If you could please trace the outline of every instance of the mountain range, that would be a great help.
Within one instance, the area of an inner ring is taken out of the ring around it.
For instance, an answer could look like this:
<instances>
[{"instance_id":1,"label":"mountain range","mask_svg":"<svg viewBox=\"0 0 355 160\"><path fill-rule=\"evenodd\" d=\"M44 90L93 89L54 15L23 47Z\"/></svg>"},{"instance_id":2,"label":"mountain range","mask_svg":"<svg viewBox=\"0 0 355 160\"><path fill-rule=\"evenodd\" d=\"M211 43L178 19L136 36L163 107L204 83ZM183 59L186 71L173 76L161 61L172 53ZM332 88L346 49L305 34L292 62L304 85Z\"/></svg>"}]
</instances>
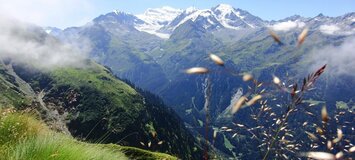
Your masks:
<instances>
[{"instance_id":1,"label":"mountain range","mask_svg":"<svg viewBox=\"0 0 355 160\"><path fill-rule=\"evenodd\" d=\"M353 102L355 93L351 88L355 87L355 78L352 72L354 64L345 57L352 57L351 49L355 33L355 13L349 13L336 17L329 17L322 14L310 18L297 15L291 16L284 19L270 21L264 20L244 10L235 8L226 4L221 4L210 9L198 9L191 7L184 10L167 7L149 9L143 14L135 15L116 10L112 12L99 16L83 26L77 27L72 27L61 30L54 28L45 28L48 33L58 38L64 43L74 44L80 47L85 46L85 42L89 42L92 49L89 56L93 60L110 68L114 74L123 79L127 79L136 86L156 94L179 115L196 138L204 134L206 122L205 117L205 105L209 106L211 128L208 132L212 133L222 126L230 125L232 121L241 121L250 114L250 110L229 119L225 113L236 103L234 99L248 90L248 85L244 83L242 79L230 73L252 73L254 77L261 81L270 81L274 75L284 79L301 79L324 64L328 64L326 74L321 77L313 95L308 95L307 99L318 99L334 109L345 103L350 108L354 108ZM239 142L248 142L245 137L236 139L228 133L218 135L213 145L220 151L230 157L249 159L254 157L255 152L246 152L237 148L252 148L252 144ZM212 70L211 74L203 75L185 75L184 69L203 66ZM218 67L212 63L208 57L210 53L218 54L225 62L225 68ZM308 28L307 40L301 46L297 45L297 39L304 28ZM209 81L212 81L211 96L207 104L206 98ZM277 44L271 36L270 32L277 34L283 44Z\"/></svg>"},{"instance_id":2,"label":"mountain range","mask_svg":"<svg viewBox=\"0 0 355 160\"><path fill-rule=\"evenodd\" d=\"M215 31L221 29L230 29L237 30L254 28L269 27L277 31L286 31L292 28L305 26L305 24L320 30L325 34L350 34L354 33L353 26L354 26L355 18L354 13L352 13L337 17L330 17L320 14L312 18L307 18L296 15L277 21L274 20L270 21L264 20L244 10L234 8L227 4L221 4L210 9L199 9L192 7L182 10L166 6L161 8L147 9L143 14L135 15L126 13L122 11L114 10L113 12L100 16L101 18L106 18L105 21L107 22L124 24L132 27L140 31L149 33L165 39L169 37L177 27L190 20L210 31ZM60 29L56 28L46 27L47 32L51 32L56 33Z\"/></svg>"}]
</instances>

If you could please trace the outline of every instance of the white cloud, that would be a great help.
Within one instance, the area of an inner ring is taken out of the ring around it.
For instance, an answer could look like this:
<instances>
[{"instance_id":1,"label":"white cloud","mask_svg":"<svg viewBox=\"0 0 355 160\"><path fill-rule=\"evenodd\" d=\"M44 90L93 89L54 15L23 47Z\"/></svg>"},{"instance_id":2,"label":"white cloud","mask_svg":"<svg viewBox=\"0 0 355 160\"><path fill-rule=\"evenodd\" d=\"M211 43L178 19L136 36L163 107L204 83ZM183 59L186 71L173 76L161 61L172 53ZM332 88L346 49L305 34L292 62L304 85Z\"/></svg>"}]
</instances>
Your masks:
<instances>
[{"instance_id":1,"label":"white cloud","mask_svg":"<svg viewBox=\"0 0 355 160\"><path fill-rule=\"evenodd\" d=\"M322 33L327 34L334 34L341 29L336 25L321 25L320 28L319 28Z\"/></svg>"},{"instance_id":2,"label":"white cloud","mask_svg":"<svg viewBox=\"0 0 355 160\"><path fill-rule=\"evenodd\" d=\"M74 25L83 25L77 23L89 19L86 17L82 17L82 16L91 12L94 7L90 1L91 0L0 0L0 14L15 18L24 21L32 23L43 26L53 26L62 28Z\"/></svg>"},{"instance_id":3,"label":"white cloud","mask_svg":"<svg viewBox=\"0 0 355 160\"><path fill-rule=\"evenodd\" d=\"M301 28L305 26L305 23L304 22L296 21L286 21L288 22L283 22L277 23L271 26L272 29L276 31L288 31L295 28Z\"/></svg>"},{"instance_id":4,"label":"white cloud","mask_svg":"<svg viewBox=\"0 0 355 160\"><path fill-rule=\"evenodd\" d=\"M58 67L69 66L82 66L83 62L86 58L87 53L90 51L89 43L82 45L80 49L74 47L68 44L63 44L53 37L45 33L41 28L25 23L0 16L0 28L1 26L0 35L0 59L10 59L13 61L20 63L24 63L33 65L34 67L38 67L42 69L50 69Z\"/></svg>"},{"instance_id":5,"label":"white cloud","mask_svg":"<svg viewBox=\"0 0 355 160\"><path fill-rule=\"evenodd\" d=\"M346 75L355 77L355 60L354 62L355 56L355 51L354 53L355 45L355 37L353 37L346 39L341 45L337 46L326 46L314 51L311 55L311 59L313 66L310 67L310 69L318 68L323 65L326 64L328 65L326 74L330 74L336 76Z\"/></svg>"}]
</instances>

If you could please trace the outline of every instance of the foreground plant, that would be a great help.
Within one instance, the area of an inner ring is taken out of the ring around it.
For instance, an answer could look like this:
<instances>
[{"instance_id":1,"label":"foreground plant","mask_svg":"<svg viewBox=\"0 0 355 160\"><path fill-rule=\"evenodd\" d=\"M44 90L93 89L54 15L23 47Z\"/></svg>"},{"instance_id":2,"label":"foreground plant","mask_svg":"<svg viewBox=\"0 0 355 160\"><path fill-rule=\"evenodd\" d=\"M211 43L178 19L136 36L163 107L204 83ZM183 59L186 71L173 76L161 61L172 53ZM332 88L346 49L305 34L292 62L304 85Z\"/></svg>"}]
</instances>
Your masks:
<instances>
[{"instance_id":1,"label":"foreground plant","mask_svg":"<svg viewBox=\"0 0 355 160\"><path fill-rule=\"evenodd\" d=\"M216 138L218 132L233 133L232 138L242 135L251 135L252 144L257 144L257 148L260 158L264 160L269 159L286 159L304 157L315 159L340 159L351 156L354 146L349 139L352 135L344 135L341 129L337 129L337 134L334 134L334 130L326 126L341 126L340 122L352 123L343 120L339 121L339 116L353 114L351 111L343 111L335 115L336 122L330 125L330 118L325 107L321 111L321 115L316 117L318 111L313 109L315 105L311 104L307 105L304 101L306 93L312 91L317 80L325 71L327 64L321 67L303 79L301 83L292 79L283 80L272 74L273 79L266 82L262 82L257 79L251 74L247 73L243 74L239 74L226 67L222 59L216 55L210 53L210 59L216 64L222 67L230 74L239 77L248 84L248 92L242 95L234 104L230 111L233 115L238 113L242 108L250 108L251 112L250 119L255 122L248 125L244 123L233 123L234 128L223 126L218 131L214 131L213 137ZM309 29L305 28L299 36L297 46L299 47L304 43ZM278 35L271 30L270 34L277 44L284 45ZM195 68L187 70L188 74L209 74L214 72L206 68L202 68L204 72L188 72ZM305 117L304 122L300 123L293 121L297 117ZM328 148L328 152L322 148L317 148L322 144L327 144ZM322 125L316 124L318 117L322 118ZM350 134L354 129L353 127L352 131L348 131ZM206 140L209 141L207 135Z\"/></svg>"}]
</instances>

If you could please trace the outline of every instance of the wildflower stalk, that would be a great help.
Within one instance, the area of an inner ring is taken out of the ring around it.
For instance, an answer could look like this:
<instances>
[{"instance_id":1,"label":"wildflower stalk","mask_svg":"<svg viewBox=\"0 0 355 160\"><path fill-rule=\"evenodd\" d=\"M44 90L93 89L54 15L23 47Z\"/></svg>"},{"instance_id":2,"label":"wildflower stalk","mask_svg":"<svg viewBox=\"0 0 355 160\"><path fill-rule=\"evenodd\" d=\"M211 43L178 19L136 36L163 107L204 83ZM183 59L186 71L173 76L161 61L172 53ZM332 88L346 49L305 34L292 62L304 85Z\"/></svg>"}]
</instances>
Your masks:
<instances>
[{"instance_id":1,"label":"wildflower stalk","mask_svg":"<svg viewBox=\"0 0 355 160\"><path fill-rule=\"evenodd\" d=\"M270 145L268 146L267 151L264 157L263 156L263 160L266 160L270 152L270 151L278 138L279 135L282 128L284 128L289 116L293 110L294 110L297 105L301 104L302 100L303 95L304 97L305 92L309 90L310 86L313 85L316 80L324 71L326 65L325 65L319 69L313 74L312 74L307 78L309 79L304 79L303 84L301 88L301 90L299 94L297 94L297 84L296 82L293 86L293 88L290 94L292 98L292 101L290 106L289 104L285 117L278 128L274 137Z\"/></svg>"}]
</instances>

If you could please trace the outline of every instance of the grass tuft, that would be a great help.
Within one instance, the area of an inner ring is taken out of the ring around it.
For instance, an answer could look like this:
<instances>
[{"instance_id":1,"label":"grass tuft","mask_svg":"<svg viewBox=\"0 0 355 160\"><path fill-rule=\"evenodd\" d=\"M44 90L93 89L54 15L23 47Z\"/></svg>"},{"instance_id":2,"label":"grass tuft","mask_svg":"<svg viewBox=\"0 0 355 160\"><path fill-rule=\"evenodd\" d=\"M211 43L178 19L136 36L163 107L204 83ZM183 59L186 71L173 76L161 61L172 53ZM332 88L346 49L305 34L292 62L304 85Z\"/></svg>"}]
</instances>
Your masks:
<instances>
[{"instance_id":1,"label":"grass tuft","mask_svg":"<svg viewBox=\"0 0 355 160\"><path fill-rule=\"evenodd\" d=\"M111 160L118 159L122 160L127 159L122 152L115 152L111 150L103 148L93 144L88 144L80 142L74 140L70 137L64 135L58 134L50 134L44 137L33 137L19 143L3 154L3 159L10 160L89 160Z\"/></svg>"},{"instance_id":2,"label":"grass tuft","mask_svg":"<svg viewBox=\"0 0 355 160\"><path fill-rule=\"evenodd\" d=\"M35 118L31 115L26 113L17 112L12 109L2 109L0 112L0 160L115 160L138 159L162 159L171 160L178 159L167 154L152 152L132 147L119 146L112 144L104 145L106 144L92 144L78 141L70 136L55 132L46 127L45 124Z\"/></svg>"},{"instance_id":3,"label":"grass tuft","mask_svg":"<svg viewBox=\"0 0 355 160\"><path fill-rule=\"evenodd\" d=\"M18 113L11 109L7 109L3 110L0 110L0 146L6 146L13 145L17 143L22 140L40 135L44 132L45 128L45 126L40 122L31 116L26 114Z\"/></svg>"},{"instance_id":4,"label":"grass tuft","mask_svg":"<svg viewBox=\"0 0 355 160\"><path fill-rule=\"evenodd\" d=\"M80 142L69 136L54 132L50 130L42 123L31 115L17 112L11 109L5 109L0 111L1 116L0 119L0 160L88 160L86 159L94 160L128 159L123 153L101 147L97 145Z\"/></svg>"}]
</instances>

